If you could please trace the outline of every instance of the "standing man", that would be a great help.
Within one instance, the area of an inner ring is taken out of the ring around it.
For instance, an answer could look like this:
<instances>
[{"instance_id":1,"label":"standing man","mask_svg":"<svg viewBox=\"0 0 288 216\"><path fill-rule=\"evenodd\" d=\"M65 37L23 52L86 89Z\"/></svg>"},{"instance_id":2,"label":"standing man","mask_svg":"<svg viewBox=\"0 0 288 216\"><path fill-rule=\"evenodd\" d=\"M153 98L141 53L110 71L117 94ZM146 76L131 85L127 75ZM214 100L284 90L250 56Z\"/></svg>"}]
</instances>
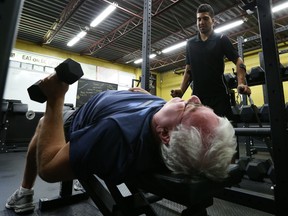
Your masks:
<instances>
[{"instance_id":1,"label":"standing man","mask_svg":"<svg viewBox=\"0 0 288 216\"><path fill-rule=\"evenodd\" d=\"M239 93L249 95L251 94L251 90L247 85L245 78L246 74L246 68L242 60L230 41L227 36L220 34L216 34L213 29L214 23L214 12L212 7L207 4L201 4L197 10L197 25L199 33L190 39L188 41L186 47L186 65L184 74L180 89L171 90L171 97L182 97L189 85L193 82L193 95L197 95L204 105L211 107L217 115L224 116L231 120L233 119L233 115L230 102L229 90L224 79L224 69L225 65L224 60L225 56L236 65L237 77L238 84L237 89Z\"/></svg>"}]
</instances>

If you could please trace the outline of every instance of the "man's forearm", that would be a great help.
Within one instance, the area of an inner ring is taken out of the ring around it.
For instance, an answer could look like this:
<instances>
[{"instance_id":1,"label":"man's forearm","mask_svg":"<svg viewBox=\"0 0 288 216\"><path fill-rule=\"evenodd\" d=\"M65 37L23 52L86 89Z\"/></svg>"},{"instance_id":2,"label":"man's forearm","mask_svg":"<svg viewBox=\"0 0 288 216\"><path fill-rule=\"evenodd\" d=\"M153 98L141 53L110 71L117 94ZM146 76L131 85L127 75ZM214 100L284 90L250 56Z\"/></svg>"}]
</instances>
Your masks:
<instances>
[{"instance_id":1,"label":"man's forearm","mask_svg":"<svg viewBox=\"0 0 288 216\"><path fill-rule=\"evenodd\" d=\"M189 85L189 82L183 80L180 86L180 88L183 94L185 93Z\"/></svg>"},{"instance_id":2,"label":"man's forearm","mask_svg":"<svg viewBox=\"0 0 288 216\"><path fill-rule=\"evenodd\" d=\"M41 127L39 135L38 144L37 149L38 147L38 168L43 167L47 165L59 150L65 143L65 139L63 127L62 111L64 102L64 98L60 98L56 101L51 102L47 101L46 109Z\"/></svg>"},{"instance_id":3,"label":"man's forearm","mask_svg":"<svg viewBox=\"0 0 288 216\"><path fill-rule=\"evenodd\" d=\"M236 67L237 79L238 85L247 85L246 78L246 67L242 59L240 58L239 57L236 63Z\"/></svg>"},{"instance_id":4,"label":"man's forearm","mask_svg":"<svg viewBox=\"0 0 288 216\"><path fill-rule=\"evenodd\" d=\"M246 67L242 59L240 58L238 58L236 62L235 62L237 70L237 83L238 81L237 91L242 94L250 95L251 94L251 90L248 85L246 78Z\"/></svg>"},{"instance_id":5,"label":"man's forearm","mask_svg":"<svg viewBox=\"0 0 288 216\"><path fill-rule=\"evenodd\" d=\"M238 85L247 85L246 80L246 72L242 72L240 71L241 69L237 71L237 79Z\"/></svg>"},{"instance_id":6,"label":"man's forearm","mask_svg":"<svg viewBox=\"0 0 288 216\"><path fill-rule=\"evenodd\" d=\"M42 91L47 97L47 101L46 108L43 119L39 122L39 126L37 148L37 162L39 175L43 178L48 179L47 176L51 177L51 162L57 155L60 149L66 144L64 134L62 113L64 102L65 94L69 88L68 84L63 83L55 76L48 76L40 83L40 87Z\"/></svg>"},{"instance_id":7,"label":"man's forearm","mask_svg":"<svg viewBox=\"0 0 288 216\"><path fill-rule=\"evenodd\" d=\"M190 75L191 77L190 72L190 68L187 68L186 66L185 72L183 77L182 82L180 86L180 88L184 95L184 93L185 93L187 89L190 84Z\"/></svg>"},{"instance_id":8,"label":"man's forearm","mask_svg":"<svg viewBox=\"0 0 288 216\"><path fill-rule=\"evenodd\" d=\"M190 75L191 77L190 72L190 66L188 65L186 65L185 70L180 87L179 89L172 89L171 92L171 96L174 97L182 97L186 91L190 83Z\"/></svg>"}]
</instances>

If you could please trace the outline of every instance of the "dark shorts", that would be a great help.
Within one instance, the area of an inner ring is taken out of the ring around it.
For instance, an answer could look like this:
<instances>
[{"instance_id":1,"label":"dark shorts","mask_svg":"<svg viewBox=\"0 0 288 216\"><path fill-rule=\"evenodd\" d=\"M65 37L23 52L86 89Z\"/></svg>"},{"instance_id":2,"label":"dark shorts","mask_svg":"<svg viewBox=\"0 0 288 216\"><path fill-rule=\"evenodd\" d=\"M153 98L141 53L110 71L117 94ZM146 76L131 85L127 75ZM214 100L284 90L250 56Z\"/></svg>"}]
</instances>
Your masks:
<instances>
[{"instance_id":1,"label":"dark shorts","mask_svg":"<svg viewBox=\"0 0 288 216\"><path fill-rule=\"evenodd\" d=\"M65 137L66 142L68 142L70 139L70 126L74 116L76 112L75 111L77 110L64 110L63 113L63 118L64 126L63 124Z\"/></svg>"}]
</instances>

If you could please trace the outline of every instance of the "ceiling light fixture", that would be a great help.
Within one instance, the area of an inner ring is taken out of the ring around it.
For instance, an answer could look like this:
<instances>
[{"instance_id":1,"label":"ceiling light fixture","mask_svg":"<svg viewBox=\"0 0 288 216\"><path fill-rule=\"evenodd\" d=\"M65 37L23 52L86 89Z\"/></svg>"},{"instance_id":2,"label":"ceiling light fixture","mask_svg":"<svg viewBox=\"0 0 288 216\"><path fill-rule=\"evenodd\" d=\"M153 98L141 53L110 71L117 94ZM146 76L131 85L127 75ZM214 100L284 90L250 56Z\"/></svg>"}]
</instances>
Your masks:
<instances>
[{"instance_id":1,"label":"ceiling light fixture","mask_svg":"<svg viewBox=\"0 0 288 216\"><path fill-rule=\"evenodd\" d=\"M142 62L143 61L142 57L141 59L138 59L134 61L134 64L138 64ZM157 56L155 55L157 54L150 54L149 57L151 59Z\"/></svg>"},{"instance_id":2,"label":"ceiling light fixture","mask_svg":"<svg viewBox=\"0 0 288 216\"><path fill-rule=\"evenodd\" d=\"M90 24L91 27L95 27L100 23L107 17L116 9L117 3L113 2L115 3L113 3L106 8L102 13L93 20Z\"/></svg>"},{"instance_id":3,"label":"ceiling light fixture","mask_svg":"<svg viewBox=\"0 0 288 216\"><path fill-rule=\"evenodd\" d=\"M238 26L244 23L244 20L238 20L234 22L228 24L215 29L214 31L215 33L219 33L233 28Z\"/></svg>"},{"instance_id":4,"label":"ceiling light fixture","mask_svg":"<svg viewBox=\"0 0 288 216\"><path fill-rule=\"evenodd\" d=\"M161 52L163 53L167 53L173 51L182 47L186 46L187 42L188 41L183 41L183 42L173 45L167 48L162 50Z\"/></svg>"},{"instance_id":5,"label":"ceiling light fixture","mask_svg":"<svg viewBox=\"0 0 288 216\"><path fill-rule=\"evenodd\" d=\"M134 61L134 64L138 64L142 62L143 61L142 57L141 59L138 59Z\"/></svg>"},{"instance_id":6,"label":"ceiling light fixture","mask_svg":"<svg viewBox=\"0 0 288 216\"><path fill-rule=\"evenodd\" d=\"M272 8L272 12L274 13L287 8L288 6L288 2L287 2L280 4Z\"/></svg>"},{"instance_id":7,"label":"ceiling light fixture","mask_svg":"<svg viewBox=\"0 0 288 216\"><path fill-rule=\"evenodd\" d=\"M79 33L72 39L67 43L67 46L71 47L72 46L76 44L80 39L84 37L87 33L86 31L82 31Z\"/></svg>"}]
</instances>

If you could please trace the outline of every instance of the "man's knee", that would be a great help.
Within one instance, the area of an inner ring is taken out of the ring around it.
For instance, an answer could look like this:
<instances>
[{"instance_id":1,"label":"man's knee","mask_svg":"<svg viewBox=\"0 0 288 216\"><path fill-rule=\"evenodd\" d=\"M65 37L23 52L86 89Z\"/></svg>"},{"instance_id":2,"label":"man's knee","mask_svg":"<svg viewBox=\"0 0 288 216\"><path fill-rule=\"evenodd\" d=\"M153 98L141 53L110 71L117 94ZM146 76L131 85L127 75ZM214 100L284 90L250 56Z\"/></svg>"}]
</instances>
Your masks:
<instances>
[{"instance_id":1,"label":"man's knee","mask_svg":"<svg viewBox=\"0 0 288 216\"><path fill-rule=\"evenodd\" d=\"M39 129L41 129L44 119L44 116L43 116L39 119L37 127L37 131Z\"/></svg>"}]
</instances>

